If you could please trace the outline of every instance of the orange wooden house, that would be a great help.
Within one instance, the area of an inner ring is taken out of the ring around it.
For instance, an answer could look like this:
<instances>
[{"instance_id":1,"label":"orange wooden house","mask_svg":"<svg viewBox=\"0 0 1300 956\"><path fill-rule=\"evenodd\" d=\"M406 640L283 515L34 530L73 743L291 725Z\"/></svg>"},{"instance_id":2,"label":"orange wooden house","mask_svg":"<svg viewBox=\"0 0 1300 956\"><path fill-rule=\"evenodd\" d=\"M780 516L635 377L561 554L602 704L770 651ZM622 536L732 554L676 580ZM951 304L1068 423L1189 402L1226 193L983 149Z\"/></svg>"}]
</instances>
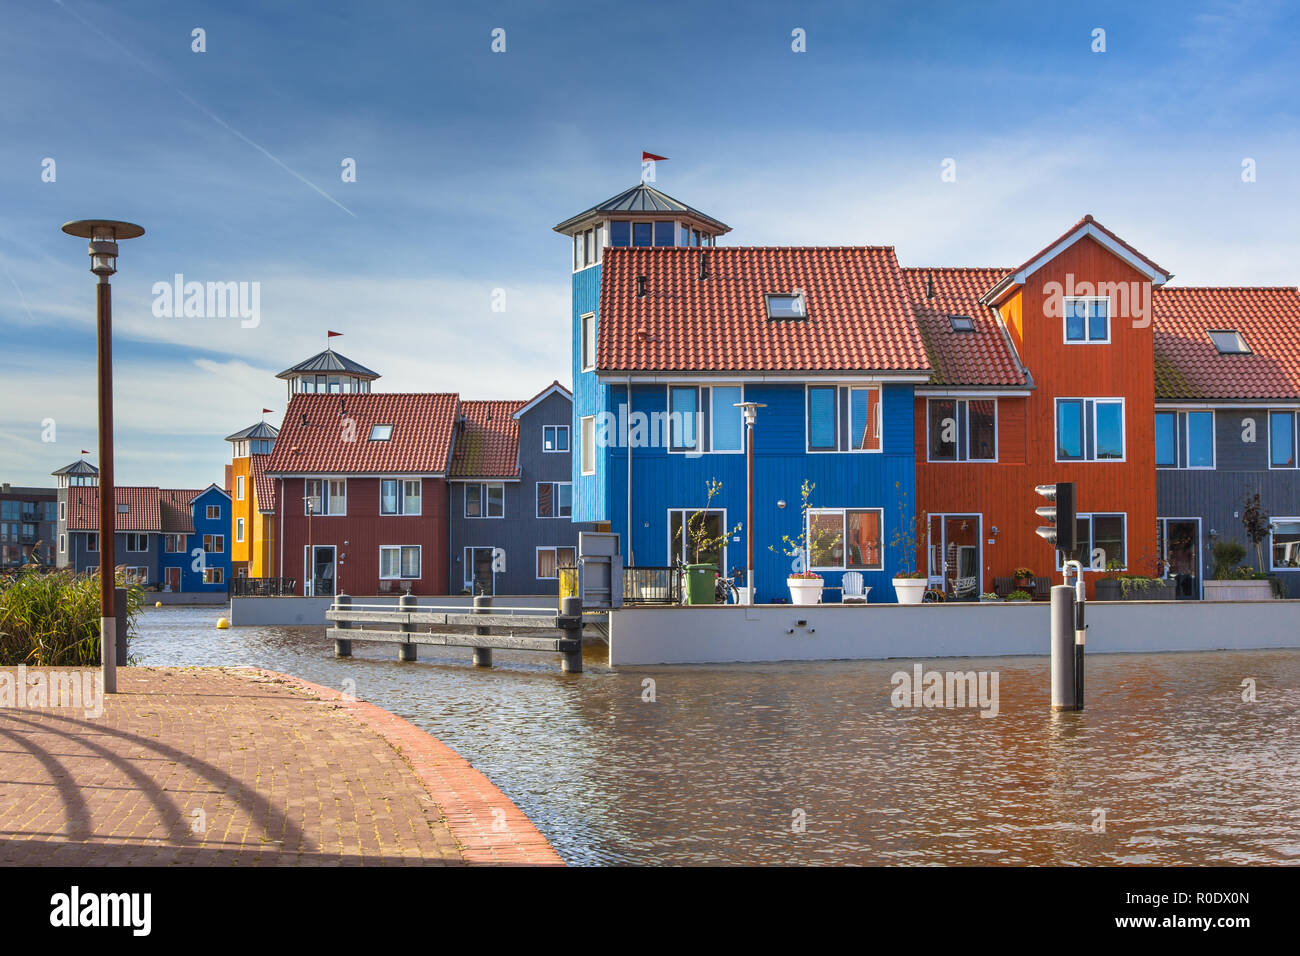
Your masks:
<instances>
[{"instance_id":1,"label":"orange wooden house","mask_svg":"<svg viewBox=\"0 0 1300 956\"><path fill-rule=\"evenodd\" d=\"M903 270L934 371L930 383L917 388L915 401L917 504L931 579L943 579L949 592L1006 590L1015 569L1025 567L1057 584L1059 564L1053 546L1036 534L1036 508L1048 502L1034 492L1034 485L1068 481L1076 483L1079 534L1089 583L1107 566L1154 574L1157 560L1152 309L1152 287L1162 285L1171 275L1089 216L1017 268L908 268Z\"/></svg>"}]
</instances>

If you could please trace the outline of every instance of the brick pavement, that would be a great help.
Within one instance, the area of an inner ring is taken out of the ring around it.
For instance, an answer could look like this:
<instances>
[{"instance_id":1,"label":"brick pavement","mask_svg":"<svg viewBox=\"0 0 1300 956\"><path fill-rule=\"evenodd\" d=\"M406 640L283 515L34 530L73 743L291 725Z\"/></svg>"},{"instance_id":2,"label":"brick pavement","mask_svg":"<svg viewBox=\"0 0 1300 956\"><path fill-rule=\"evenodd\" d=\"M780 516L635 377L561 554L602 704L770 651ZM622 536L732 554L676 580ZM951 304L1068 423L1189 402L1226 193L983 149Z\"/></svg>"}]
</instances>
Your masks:
<instances>
[{"instance_id":1,"label":"brick pavement","mask_svg":"<svg viewBox=\"0 0 1300 956\"><path fill-rule=\"evenodd\" d=\"M119 694L107 698L102 716L87 716L82 708L0 708L0 865L297 865L560 864L560 858L522 812L467 761L414 725L369 703L347 700L335 691L272 672L249 669L132 667L119 670Z\"/></svg>"}]
</instances>

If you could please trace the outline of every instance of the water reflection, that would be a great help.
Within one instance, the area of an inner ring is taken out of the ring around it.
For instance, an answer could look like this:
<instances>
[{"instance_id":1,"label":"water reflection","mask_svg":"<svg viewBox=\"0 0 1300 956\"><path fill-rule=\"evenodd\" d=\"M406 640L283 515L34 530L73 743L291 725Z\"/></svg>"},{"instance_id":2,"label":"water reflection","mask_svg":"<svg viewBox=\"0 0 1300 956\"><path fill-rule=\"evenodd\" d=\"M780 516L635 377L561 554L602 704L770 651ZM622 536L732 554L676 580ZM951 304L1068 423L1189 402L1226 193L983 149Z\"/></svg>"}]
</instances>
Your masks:
<instances>
[{"instance_id":1,"label":"water reflection","mask_svg":"<svg viewBox=\"0 0 1300 956\"><path fill-rule=\"evenodd\" d=\"M912 665L896 661L674 667L611 671L602 648L588 648L582 675L561 675L557 655L498 651L493 670L473 669L468 649L421 648L418 664L397 664L395 649L357 643L353 660L336 660L322 629L215 629L211 609L149 608L133 651L149 665L260 665L335 687L352 678L358 695L407 718L459 751L518 804L570 863L1144 864L1276 863L1300 860L1300 733L1300 651L1096 656L1089 660L1086 712L1050 714L1046 657L927 662L926 669L999 671L1000 713L988 720L975 709L893 709L891 675ZM1247 676L1258 682L1258 701L1242 703L1240 683ZM655 702L643 701L645 678L654 680ZM1105 832L1093 828L1104 810Z\"/></svg>"}]
</instances>

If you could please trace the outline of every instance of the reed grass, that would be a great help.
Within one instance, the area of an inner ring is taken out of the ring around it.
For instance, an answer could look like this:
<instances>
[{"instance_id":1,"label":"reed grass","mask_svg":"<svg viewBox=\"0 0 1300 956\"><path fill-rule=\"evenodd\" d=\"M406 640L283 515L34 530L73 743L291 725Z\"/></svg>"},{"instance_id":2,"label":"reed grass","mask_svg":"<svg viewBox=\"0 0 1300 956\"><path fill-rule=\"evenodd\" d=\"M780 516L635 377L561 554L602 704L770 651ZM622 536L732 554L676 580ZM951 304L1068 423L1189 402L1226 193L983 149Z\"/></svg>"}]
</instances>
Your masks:
<instances>
[{"instance_id":1,"label":"reed grass","mask_svg":"<svg viewBox=\"0 0 1300 956\"><path fill-rule=\"evenodd\" d=\"M0 578L0 666L97 666L100 662L99 573L78 574L68 570L49 571L25 569ZM116 586L127 588L126 608L117 608L119 623L124 620L129 641L143 600L140 587L126 585L119 571Z\"/></svg>"}]
</instances>

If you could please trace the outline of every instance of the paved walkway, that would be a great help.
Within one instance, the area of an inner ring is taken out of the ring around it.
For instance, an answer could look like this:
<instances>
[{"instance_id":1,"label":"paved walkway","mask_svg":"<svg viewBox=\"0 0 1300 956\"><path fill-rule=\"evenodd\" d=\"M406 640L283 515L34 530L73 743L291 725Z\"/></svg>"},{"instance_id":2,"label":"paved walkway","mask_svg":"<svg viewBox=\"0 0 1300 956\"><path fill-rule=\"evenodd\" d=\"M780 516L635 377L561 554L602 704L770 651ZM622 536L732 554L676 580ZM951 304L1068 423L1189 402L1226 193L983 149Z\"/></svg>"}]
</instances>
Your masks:
<instances>
[{"instance_id":1,"label":"paved walkway","mask_svg":"<svg viewBox=\"0 0 1300 956\"><path fill-rule=\"evenodd\" d=\"M373 705L344 699L338 692L272 672L248 669L131 668L118 670L119 694L107 697L101 716L76 707L12 707L15 668L6 668L10 690L0 707L0 865L295 865L560 864L560 858L526 817L467 761L417 727ZM26 670L28 685L36 685L44 668Z\"/></svg>"}]
</instances>

